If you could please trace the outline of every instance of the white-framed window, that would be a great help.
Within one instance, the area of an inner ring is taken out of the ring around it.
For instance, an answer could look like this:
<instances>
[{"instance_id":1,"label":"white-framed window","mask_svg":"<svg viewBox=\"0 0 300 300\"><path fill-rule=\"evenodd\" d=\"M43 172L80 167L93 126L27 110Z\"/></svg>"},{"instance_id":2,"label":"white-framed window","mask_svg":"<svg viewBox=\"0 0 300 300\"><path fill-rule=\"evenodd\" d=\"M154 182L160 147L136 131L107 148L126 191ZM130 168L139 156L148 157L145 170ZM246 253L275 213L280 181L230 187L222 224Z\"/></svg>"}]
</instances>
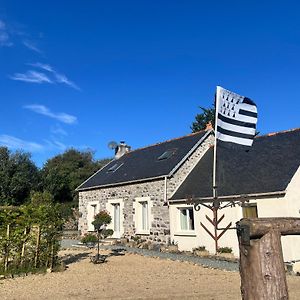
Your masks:
<instances>
[{"instance_id":1,"label":"white-framed window","mask_svg":"<svg viewBox=\"0 0 300 300\"><path fill-rule=\"evenodd\" d=\"M151 214L151 210L150 203L151 205L150 197L141 197L135 199L135 206L134 204L135 212L135 221L136 233L139 234L150 234Z\"/></svg>"},{"instance_id":2,"label":"white-framed window","mask_svg":"<svg viewBox=\"0 0 300 300\"><path fill-rule=\"evenodd\" d=\"M195 230L194 221L194 212L192 207L185 207L183 208L179 208L180 224L180 228L179 226L180 231L191 231Z\"/></svg>"},{"instance_id":3,"label":"white-framed window","mask_svg":"<svg viewBox=\"0 0 300 300\"><path fill-rule=\"evenodd\" d=\"M145 231L149 230L149 217L148 202L147 201L141 202L140 202L142 214L141 212L141 220L142 218L141 226L142 224L141 228L144 232Z\"/></svg>"},{"instance_id":4,"label":"white-framed window","mask_svg":"<svg viewBox=\"0 0 300 300\"><path fill-rule=\"evenodd\" d=\"M123 235L124 231L123 225L124 219L123 211L124 207L124 204L123 199L112 199L107 201L106 208L112 219L112 221L107 227L108 229L112 229L114 232L112 236L114 238L119 238Z\"/></svg>"},{"instance_id":5,"label":"white-framed window","mask_svg":"<svg viewBox=\"0 0 300 300\"><path fill-rule=\"evenodd\" d=\"M88 231L94 231L94 225L92 223L94 220L95 215L99 212L100 205L99 202L95 201L88 203L88 215L87 219Z\"/></svg>"}]
</instances>

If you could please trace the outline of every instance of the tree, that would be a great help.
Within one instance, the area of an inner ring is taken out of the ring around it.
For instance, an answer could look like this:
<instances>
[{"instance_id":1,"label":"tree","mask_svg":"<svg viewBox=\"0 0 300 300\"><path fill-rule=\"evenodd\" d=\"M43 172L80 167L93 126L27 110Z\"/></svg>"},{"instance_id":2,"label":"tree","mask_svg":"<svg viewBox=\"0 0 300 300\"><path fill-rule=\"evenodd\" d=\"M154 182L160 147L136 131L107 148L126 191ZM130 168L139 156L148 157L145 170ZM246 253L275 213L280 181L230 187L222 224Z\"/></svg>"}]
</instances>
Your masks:
<instances>
[{"instance_id":1,"label":"tree","mask_svg":"<svg viewBox=\"0 0 300 300\"><path fill-rule=\"evenodd\" d=\"M192 124L191 128L193 133L205 129L207 124L210 122L211 122L213 127L214 127L215 119L215 106L213 105L212 107L206 108L200 107L200 108L202 111L202 113L198 114L195 116L195 120Z\"/></svg>"},{"instance_id":2,"label":"tree","mask_svg":"<svg viewBox=\"0 0 300 300\"><path fill-rule=\"evenodd\" d=\"M28 198L31 190L37 190L39 182L39 170L33 162L29 153L19 151L13 152L9 151L7 147L0 147L0 205L19 205L24 203Z\"/></svg>"},{"instance_id":3,"label":"tree","mask_svg":"<svg viewBox=\"0 0 300 300\"><path fill-rule=\"evenodd\" d=\"M47 161L42 170L42 180L44 189L52 194L55 202L60 202L60 203L73 201L77 201L75 189L84 181L110 160L108 159L101 160L96 162L93 157L93 153L90 151L79 151L75 149L69 149L63 153L52 158Z\"/></svg>"},{"instance_id":4,"label":"tree","mask_svg":"<svg viewBox=\"0 0 300 300\"><path fill-rule=\"evenodd\" d=\"M92 223L94 226L95 230L97 233L97 254L94 260L92 261L95 263L103 262L106 260L101 259L99 251L100 251L100 239L102 238L104 239L109 236L113 234L113 230L111 229L106 229L106 226L111 223L112 219L108 212L104 210L103 210L94 216L94 220Z\"/></svg>"}]
</instances>

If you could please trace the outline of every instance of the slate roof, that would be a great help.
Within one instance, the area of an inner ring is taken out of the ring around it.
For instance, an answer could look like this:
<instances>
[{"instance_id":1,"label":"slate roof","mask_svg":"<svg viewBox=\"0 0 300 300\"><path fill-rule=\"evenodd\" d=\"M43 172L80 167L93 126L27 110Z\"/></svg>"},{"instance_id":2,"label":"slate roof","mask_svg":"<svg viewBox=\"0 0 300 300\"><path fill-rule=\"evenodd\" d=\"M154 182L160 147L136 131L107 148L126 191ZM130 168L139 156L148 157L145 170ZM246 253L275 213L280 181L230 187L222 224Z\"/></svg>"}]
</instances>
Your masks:
<instances>
[{"instance_id":1,"label":"slate roof","mask_svg":"<svg viewBox=\"0 0 300 300\"><path fill-rule=\"evenodd\" d=\"M81 190L99 187L109 185L115 185L134 181L145 180L169 175L171 171L176 167L193 148L205 135L210 133L210 131L202 131L197 133L164 142L129 152L118 159L111 162L78 187L77 190ZM169 149L176 149L174 155L167 159L163 160L158 160L157 158ZM116 164L118 164L116 171L112 172L108 172L109 169Z\"/></svg>"},{"instance_id":2,"label":"slate roof","mask_svg":"<svg viewBox=\"0 0 300 300\"><path fill-rule=\"evenodd\" d=\"M256 137L253 144L248 153L244 150L238 149L240 147L231 148L225 147L225 143L217 149L218 172L217 170L218 190L218 196L225 196L264 193L284 191L300 165L300 129L299 129ZM170 200L181 199L185 199L189 196L196 197L212 197L212 177L213 155L213 147L211 147L202 158Z\"/></svg>"}]
</instances>

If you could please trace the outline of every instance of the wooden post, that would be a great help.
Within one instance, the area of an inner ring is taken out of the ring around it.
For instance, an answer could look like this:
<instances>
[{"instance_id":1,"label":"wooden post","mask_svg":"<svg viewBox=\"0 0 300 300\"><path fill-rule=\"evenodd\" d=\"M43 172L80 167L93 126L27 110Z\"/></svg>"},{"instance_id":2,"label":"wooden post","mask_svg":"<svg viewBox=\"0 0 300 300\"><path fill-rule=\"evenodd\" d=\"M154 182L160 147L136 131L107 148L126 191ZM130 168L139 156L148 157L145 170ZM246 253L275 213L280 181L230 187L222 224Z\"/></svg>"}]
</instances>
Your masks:
<instances>
[{"instance_id":1,"label":"wooden post","mask_svg":"<svg viewBox=\"0 0 300 300\"><path fill-rule=\"evenodd\" d=\"M240 255L240 265L241 287L242 299L247 300L280 300L288 299L288 291L281 244L281 235L300 235L300 218L257 218L255 219L243 219L237 222L237 232L239 241Z\"/></svg>"},{"instance_id":2,"label":"wooden post","mask_svg":"<svg viewBox=\"0 0 300 300\"><path fill-rule=\"evenodd\" d=\"M10 226L8 223L7 228L7 234L6 232L7 240L5 250L4 265L4 270L6 273L8 269L9 253L9 246L10 230Z\"/></svg>"},{"instance_id":3,"label":"wooden post","mask_svg":"<svg viewBox=\"0 0 300 300\"><path fill-rule=\"evenodd\" d=\"M39 260L40 248L40 244L41 230L39 224L37 228L36 246L35 256L34 267L37 268L38 266Z\"/></svg>"},{"instance_id":4,"label":"wooden post","mask_svg":"<svg viewBox=\"0 0 300 300\"><path fill-rule=\"evenodd\" d=\"M21 257L20 262L21 260L21 266L23 266L25 257L26 246L27 238L27 227L25 227L24 232L24 239L22 244Z\"/></svg>"}]
</instances>

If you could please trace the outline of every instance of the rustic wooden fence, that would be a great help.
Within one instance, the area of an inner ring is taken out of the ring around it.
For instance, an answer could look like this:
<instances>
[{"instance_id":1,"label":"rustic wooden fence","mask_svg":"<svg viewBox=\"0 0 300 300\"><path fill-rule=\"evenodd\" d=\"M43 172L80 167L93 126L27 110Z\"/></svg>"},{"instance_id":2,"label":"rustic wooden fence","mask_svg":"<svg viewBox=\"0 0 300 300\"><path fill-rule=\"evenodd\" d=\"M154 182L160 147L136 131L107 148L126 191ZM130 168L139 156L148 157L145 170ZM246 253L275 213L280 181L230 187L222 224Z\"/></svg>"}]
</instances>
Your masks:
<instances>
[{"instance_id":1,"label":"rustic wooden fence","mask_svg":"<svg viewBox=\"0 0 300 300\"><path fill-rule=\"evenodd\" d=\"M242 299L247 300L284 300L288 299L288 290L281 243L281 236L286 235L300 235L300 218L258 218L254 219L243 219L237 222L237 232L239 241L240 255L240 264L241 286Z\"/></svg>"},{"instance_id":2,"label":"rustic wooden fence","mask_svg":"<svg viewBox=\"0 0 300 300\"><path fill-rule=\"evenodd\" d=\"M48 268L53 269L57 259L57 253L59 249L59 240L62 224L62 220L59 215L59 211L55 205L41 205L37 207L30 205L17 208L8 208L0 209L0 274L5 276L20 273L25 273Z\"/></svg>"}]
</instances>

